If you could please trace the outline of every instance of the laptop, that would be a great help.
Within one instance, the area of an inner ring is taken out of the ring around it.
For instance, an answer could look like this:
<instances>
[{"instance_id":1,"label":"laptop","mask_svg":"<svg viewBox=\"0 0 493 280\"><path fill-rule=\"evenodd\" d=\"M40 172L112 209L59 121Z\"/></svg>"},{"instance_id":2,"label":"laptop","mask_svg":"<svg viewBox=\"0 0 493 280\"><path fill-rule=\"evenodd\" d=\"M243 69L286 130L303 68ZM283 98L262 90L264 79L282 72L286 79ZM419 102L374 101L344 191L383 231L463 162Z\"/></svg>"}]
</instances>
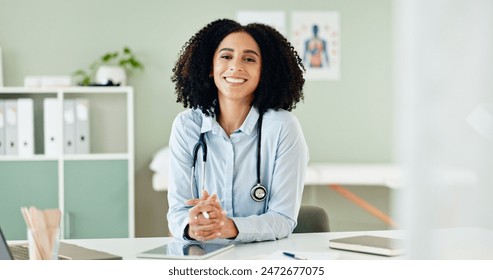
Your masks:
<instances>
[{"instance_id":1,"label":"laptop","mask_svg":"<svg viewBox=\"0 0 493 280\"><path fill-rule=\"evenodd\" d=\"M63 242L60 242L59 249L59 260L121 260L122 257L104 252L90 249L86 248L76 245ZM13 244L9 245L6 240L1 228L0 229L0 260L29 260L29 249L27 243L17 244Z\"/></svg>"},{"instance_id":2,"label":"laptop","mask_svg":"<svg viewBox=\"0 0 493 280\"><path fill-rule=\"evenodd\" d=\"M404 247L403 240L394 238L383 237L368 235L359 235L350 237L338 238L329 240L329 248L372 254L387 256L396 256L404 254Z\"/></svg>"}]
</instances>

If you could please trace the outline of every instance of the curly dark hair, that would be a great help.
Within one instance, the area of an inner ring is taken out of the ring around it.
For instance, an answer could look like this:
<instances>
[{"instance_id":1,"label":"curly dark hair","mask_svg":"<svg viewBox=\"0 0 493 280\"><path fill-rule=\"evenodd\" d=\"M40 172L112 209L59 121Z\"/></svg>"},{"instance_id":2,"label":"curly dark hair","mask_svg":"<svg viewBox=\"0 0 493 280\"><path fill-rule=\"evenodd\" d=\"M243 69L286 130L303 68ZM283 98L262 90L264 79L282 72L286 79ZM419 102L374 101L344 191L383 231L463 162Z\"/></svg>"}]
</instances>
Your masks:
<instances>
[{"instance_id":1,"label":"curly dark hair","mask_svg":"<svg viewBox=\"0 0 493 280\"><path fill-rule=\"evenodd\" d=\"M211 72L213 56L221 41L231 33L243 31L251 35L259 46L262 58L262 65L260 81L255 91L252 103L262 113L270 109L278 110L283 109L290 111L295 108L297 103L303 99L303 86L305 81L303 75L305 69L299 56L287 39L273 28L265 24L253 23L244 26L235 21L228 19L220 19L210 23L196 33L181 49L179 58L174 67L171 79L174 83L177 96L177 102L182 103L185 108L200 108L207 117L219 113L217 106L217 88L213 80L208 76Z\"/></svg>"}]
</instances>

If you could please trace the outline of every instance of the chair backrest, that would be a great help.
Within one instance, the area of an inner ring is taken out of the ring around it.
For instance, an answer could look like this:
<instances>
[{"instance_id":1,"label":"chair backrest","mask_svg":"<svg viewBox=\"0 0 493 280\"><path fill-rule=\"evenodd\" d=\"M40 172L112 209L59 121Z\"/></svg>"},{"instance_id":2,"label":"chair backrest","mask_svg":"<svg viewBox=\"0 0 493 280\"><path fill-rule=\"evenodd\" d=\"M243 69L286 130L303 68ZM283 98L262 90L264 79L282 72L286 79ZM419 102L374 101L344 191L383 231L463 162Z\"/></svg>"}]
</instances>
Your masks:
<instances>
[{"instance_id":1,"label":"chair backrest","mask_svg":"<svg viewBox=\"0 0 493 280\"><path fill-rule=\"evenodd\" d=\"M301 205L297 221L297 225L292 233L298 233L321 232L329 232L330 230L329 221L329 217L325 209L319 206L313 205Z\"/></svg>"}]
</instances>

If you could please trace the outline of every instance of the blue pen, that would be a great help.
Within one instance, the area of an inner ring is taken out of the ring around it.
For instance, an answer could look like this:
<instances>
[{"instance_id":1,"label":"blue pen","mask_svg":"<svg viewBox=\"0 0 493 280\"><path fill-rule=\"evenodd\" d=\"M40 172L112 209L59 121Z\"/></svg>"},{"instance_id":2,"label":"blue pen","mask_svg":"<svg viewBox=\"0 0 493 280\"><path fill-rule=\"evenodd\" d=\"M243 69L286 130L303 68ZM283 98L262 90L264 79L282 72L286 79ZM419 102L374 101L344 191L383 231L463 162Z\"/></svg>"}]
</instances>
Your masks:
<instances>
[{"instance_id":1,"label":"blue pen","mask_svg":"<svg viewBox=\"0 0 493 280\"><path fill-rule=\"evenodd\" d=\"M300 260L306 260L309 259L303 256L292 253L287 252L283 252L283 254L289 257Z\"/></svg>"}]
</instances>

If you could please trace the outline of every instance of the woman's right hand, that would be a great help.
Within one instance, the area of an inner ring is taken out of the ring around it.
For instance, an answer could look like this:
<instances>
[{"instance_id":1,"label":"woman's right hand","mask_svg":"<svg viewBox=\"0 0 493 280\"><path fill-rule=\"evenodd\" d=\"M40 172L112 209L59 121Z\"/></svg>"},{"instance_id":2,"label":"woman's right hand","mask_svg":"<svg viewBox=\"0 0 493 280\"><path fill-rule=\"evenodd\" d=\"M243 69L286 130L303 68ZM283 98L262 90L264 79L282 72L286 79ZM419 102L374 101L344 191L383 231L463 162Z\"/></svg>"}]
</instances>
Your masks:
<instances>
[{"instance_id":1,"label":"woman's right hand","mask_svg":"<svg viewBox=\"0 0 493 280\"><path fill-rule=\"evenodd\" d=\"M222 238L222 229L225 224L226 214L219 202L216 194L209 195L207 191L203 189L202 198L187 200L186 205L192 205L193 207L189 209L189 224L188 233L189 237L199 241L205 241L218 238Z\"/></svg>"}]
</instances>

